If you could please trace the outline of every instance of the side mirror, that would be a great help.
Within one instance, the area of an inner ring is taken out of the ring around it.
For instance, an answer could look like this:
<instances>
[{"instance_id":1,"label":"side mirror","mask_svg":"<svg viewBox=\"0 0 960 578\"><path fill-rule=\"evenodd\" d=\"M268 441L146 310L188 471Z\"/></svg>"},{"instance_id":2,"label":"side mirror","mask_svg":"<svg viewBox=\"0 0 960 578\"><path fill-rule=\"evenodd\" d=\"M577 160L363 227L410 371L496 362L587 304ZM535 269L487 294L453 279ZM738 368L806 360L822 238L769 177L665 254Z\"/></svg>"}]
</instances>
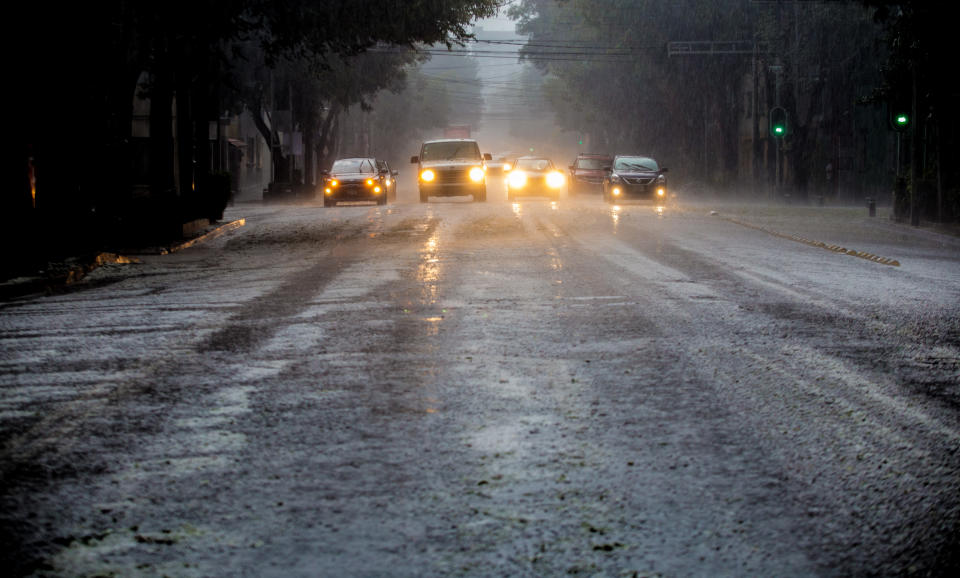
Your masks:
<instances>
[{"instance_id":1,"label":"side mirror","mask_svg":"<svg viewBox=\"0 0 960 578\"><path fill-rule=\"evenodd\" d=\"M417 156L412 156L410 162L413 164L418 164L419 162L419 157Z\"/></svg>"},{"instance_id":2,"label":"side mirror","mask_svg":"<svg viewBox=\"0 0 960 578\"><path fill-rule=\"evenodd\" d=\"M665 173L669 172L669 169L665 167L661 167L660 173Z\"/></svg>"},{"instance_id":3,"label":"side mirror","mask_svg":"<svg viewBox=\"0 0 960 578\"><path fill-rule=\"evenodd\" d=\"M492 161L493 159L492 154L490 153L483 153L483 159L486 161Z\"/></svg>"},{"instance_id":4,"label":"side mirror","mask_svg":"<svg viewBox=\"0 0 960 578\"><path fill-rule=\"evenodd\" d=\"M393 169L392 171L391 169L391 173L394 177L395 176L399 175L399 171L397 169Z\"/></svg>"}]
</instances>

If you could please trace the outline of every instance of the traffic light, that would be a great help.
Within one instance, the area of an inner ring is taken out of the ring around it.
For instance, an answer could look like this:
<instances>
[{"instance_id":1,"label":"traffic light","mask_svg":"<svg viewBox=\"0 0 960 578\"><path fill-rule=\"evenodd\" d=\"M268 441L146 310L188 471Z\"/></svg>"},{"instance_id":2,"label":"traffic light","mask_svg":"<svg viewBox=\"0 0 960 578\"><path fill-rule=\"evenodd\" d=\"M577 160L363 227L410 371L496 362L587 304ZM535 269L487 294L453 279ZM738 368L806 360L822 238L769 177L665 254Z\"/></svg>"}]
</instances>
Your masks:
<instances>
[{"instance_id":1,"label":"traffic light","mask_svg":"<svg viewBox=\"0 0 960 578\"><path fill-rule=\"evenodd\" d=\"M902 132L907 130L910 125L910 115L904 112L892 112L890 120L891 128L896 131Z\"/></svg>"},{"instance_id":2,"label":"traffic light","mask_svg":"<svg viewBox=\"0 0 960 578\"><path fill-rule=\"evenodd\" d=\"M782 138L786 136L788 132L787 111L782 107L775 107L770 110L769 117L769 129L771 136L778 138Z\"/></svg>"}]
</instances>

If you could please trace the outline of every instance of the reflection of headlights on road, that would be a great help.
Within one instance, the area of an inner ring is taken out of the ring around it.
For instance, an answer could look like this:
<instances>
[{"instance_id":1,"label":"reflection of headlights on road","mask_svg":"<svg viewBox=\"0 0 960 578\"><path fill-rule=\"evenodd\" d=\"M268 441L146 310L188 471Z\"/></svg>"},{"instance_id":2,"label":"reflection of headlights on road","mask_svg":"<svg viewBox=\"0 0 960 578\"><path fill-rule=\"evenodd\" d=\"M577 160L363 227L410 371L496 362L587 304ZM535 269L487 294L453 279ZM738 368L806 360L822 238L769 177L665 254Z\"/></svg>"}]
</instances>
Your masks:
<instances>
[{"instance_id":1,"label":"reflection of headlights on road","mask_svg":"<svg viewBox=\"0 0 960 578\"><path fill-rule=\"evenodd\" d=\"M431 170L427 169L421 173L420 178L423 181L430 182L435 179L435 173Z\"/></svg>"},{"instance_id":2,"label":"reflection of headlights on road","mask_svg":"<svg viewBox=\"0 0 960 578\"><path fill-rule=\"evenodd\" d=\"M518 189L524 187L527 181L527 175L522 171L514 171L510 173L508 179L508 183L510 187Z\"/></svg>"},{"instance_id":3,"label":"reflection of headlights on road","mask_svg":"<svg viewBox=\"0 0 960 578\"><path fill-rule=\"evenodd\" d=\"M470 179L475 182L482 182L484 178L484 170L480 167L474 167L470 169L469 174Z\"/></svg>"},{"instance_id":4,"label":"reflection of headlights on road","mask_svg":"<svg viewBox=\"0 0 960 578\"><path fill-rule=\"evenodd\" d=\"M552 172L547 174L546 181L548 187L553 188L559 188L563 186L565 182L565 178L563 174L559 172Z\"/></svg>"},{"instance_id":5,"label":"reflection of headlights on road","mask_svg":"<svg viewBox=\"0 0 960 578\"><path fill-rule=\"evenodd\" d=\"M612 190L612 194L615 196L619 196L621 193L621 191L619 187L617 187Z\"/></svg>"},{"instance_id":6,"label":"reflection of headlights on road","mask_svg":"<svg viewBox=\"0 0 960 578\"><path fill-rule=\"evenodd\" d=\"M657 195L660 197L664 197L665 195L665 189L663 188L658 188L657 191Z\"/></svg>"}]
</instances>

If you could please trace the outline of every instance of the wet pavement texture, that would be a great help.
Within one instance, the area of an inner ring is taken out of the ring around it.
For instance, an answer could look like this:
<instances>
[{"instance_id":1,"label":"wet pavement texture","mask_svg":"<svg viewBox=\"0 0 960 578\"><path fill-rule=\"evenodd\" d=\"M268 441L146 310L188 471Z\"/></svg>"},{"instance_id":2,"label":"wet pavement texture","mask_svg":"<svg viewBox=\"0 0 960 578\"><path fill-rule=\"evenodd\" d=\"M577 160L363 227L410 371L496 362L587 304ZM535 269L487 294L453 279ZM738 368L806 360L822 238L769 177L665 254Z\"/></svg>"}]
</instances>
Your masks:
<instances>
[{"instance_id":1,"label":"wet pavement texture","mask_svg":"<svg viewBox=\"0 0 960 578\"><path fill-rule=\"evenodd\" d=\"M0 303L0 530L4 565L16 575L58 576L581 575L630 576L953 574L960 562L960 254L956 240L869 220L864 209L795 210L686 204L610 206L590 197L560 201L401 203L387 206L243 205L228 208L228 218L246 218L244 227L172 255L144 255L138 264L104 265L64 294L25 297ZM892 266L790 240L793 236L837 244L898 262Z\"/></svg>"}]
</instances>

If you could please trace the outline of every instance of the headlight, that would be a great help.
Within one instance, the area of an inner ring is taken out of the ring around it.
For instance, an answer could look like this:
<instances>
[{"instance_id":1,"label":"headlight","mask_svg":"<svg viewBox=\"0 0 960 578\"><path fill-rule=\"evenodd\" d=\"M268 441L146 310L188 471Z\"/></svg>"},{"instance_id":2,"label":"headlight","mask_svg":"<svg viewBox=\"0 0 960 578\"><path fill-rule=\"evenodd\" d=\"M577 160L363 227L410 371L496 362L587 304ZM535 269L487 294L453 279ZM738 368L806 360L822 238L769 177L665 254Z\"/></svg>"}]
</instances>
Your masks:
<instances>
[{"instance_id":1,"label":"headlight","mask_svg":"<svg viewBox=\"0 0 960 578\"><path fill-rule=\"evenodd\" d=\"M660 197L664 197L665 195L665 189L661 187L657 189L657 195Z\"/></svg>"},{"instance_id":2,"label":"headlight","mask_svg":"<svg viewBox=\"0 0 960 578\"><path fill-rule=\"evenodd\" d=\"M512 170L512 165L511 167L510 163L504 163L503 167L503 171L506 172L508 172Z\"/></svg>"},{"instance_id":3,"label":"headlight","mask_svg":"<svg viewBox=\"0 0 960 578\"><path fill-rule=\"evenodd\" d=\"M327 195L331 195L332 193L332 189L330 188L326 188L325 190L325 194Z\"/></svg>"},{"instance_id":4,"label":"headlight","mask_svg":"<svg viewBox=\"0 0 960 578\"><path fill-rule=\"evenodd\" d=\"M339 182L335 179L330 181L330 185L333 187L334 187L338 186Z\"/></svg>"},{"instance_id":5,"label":"headlight","mask_svg":"<svg viewBox=\"0 0 960 578\"><path fill-rule=\"evenodd\" d=\"M619 187L612 189L612 194L615 196L619 196L621 193L621 191Z\"/></svg>"},{"instance_id":6,"label":"headlight","mask_svg":"<svg viewBox=\"0 0 960 578\"><path fill-rule=\"evenodd\" d=\"M549 188L559 188L563 186L565 182L565 178L563 174L559 172L554 171L549 173L546 178L546 182Z\"/></svg>"},{"instance_id":7,"label":"headlight","mask_svg":"<svg viewBox=\"0 0 960 578\"><path fill-rule=\"evenodd\" d=\"M366 185L369 186L373 186L374 184L374 180L372 179L367 179L366 181Z\"/></svg>"},{"instance_id":8,"label":"headlight","mask_svg":"<svg viewBox=\"0 0 960 578\"><path fill-rule=\"evenodd\" d=\"M435 174L432 170L428 169L421 172L420 179L423 181L430 182L435 179Z\"/></svg>"},{"instance_id":9,"label":"headlight","mask_svg":"<svg viewBox=\"0 0 960 578\"><path fill-rule=\"evenodd\" d=\"M469 172L469 176L471 180L478 183L483 181L484 177L484 170L480 167L472 167Z\"/></svg>"},{"instance_id":10,"label":"headlight","mask_svg":"<svg viewBox=\"0 0 960 578\"><path fill-rule=\"evenodd\" d=\"M508 180L509 186L513 188L517 189L521 188L525 186L527 181L527 175L522 171L512 171L509 175Z\"/></svg>"},{"instance_id":11,"label":"headlight","mask_svg":"<svg viewBox=\"0 0 960 578\"><path fill-rule=\"evenodd\" d=\"M381 191L381 187L379 186L377 186L373 188L374 192L374 193L379 194Z\"/></svg>"}]
</instances>

